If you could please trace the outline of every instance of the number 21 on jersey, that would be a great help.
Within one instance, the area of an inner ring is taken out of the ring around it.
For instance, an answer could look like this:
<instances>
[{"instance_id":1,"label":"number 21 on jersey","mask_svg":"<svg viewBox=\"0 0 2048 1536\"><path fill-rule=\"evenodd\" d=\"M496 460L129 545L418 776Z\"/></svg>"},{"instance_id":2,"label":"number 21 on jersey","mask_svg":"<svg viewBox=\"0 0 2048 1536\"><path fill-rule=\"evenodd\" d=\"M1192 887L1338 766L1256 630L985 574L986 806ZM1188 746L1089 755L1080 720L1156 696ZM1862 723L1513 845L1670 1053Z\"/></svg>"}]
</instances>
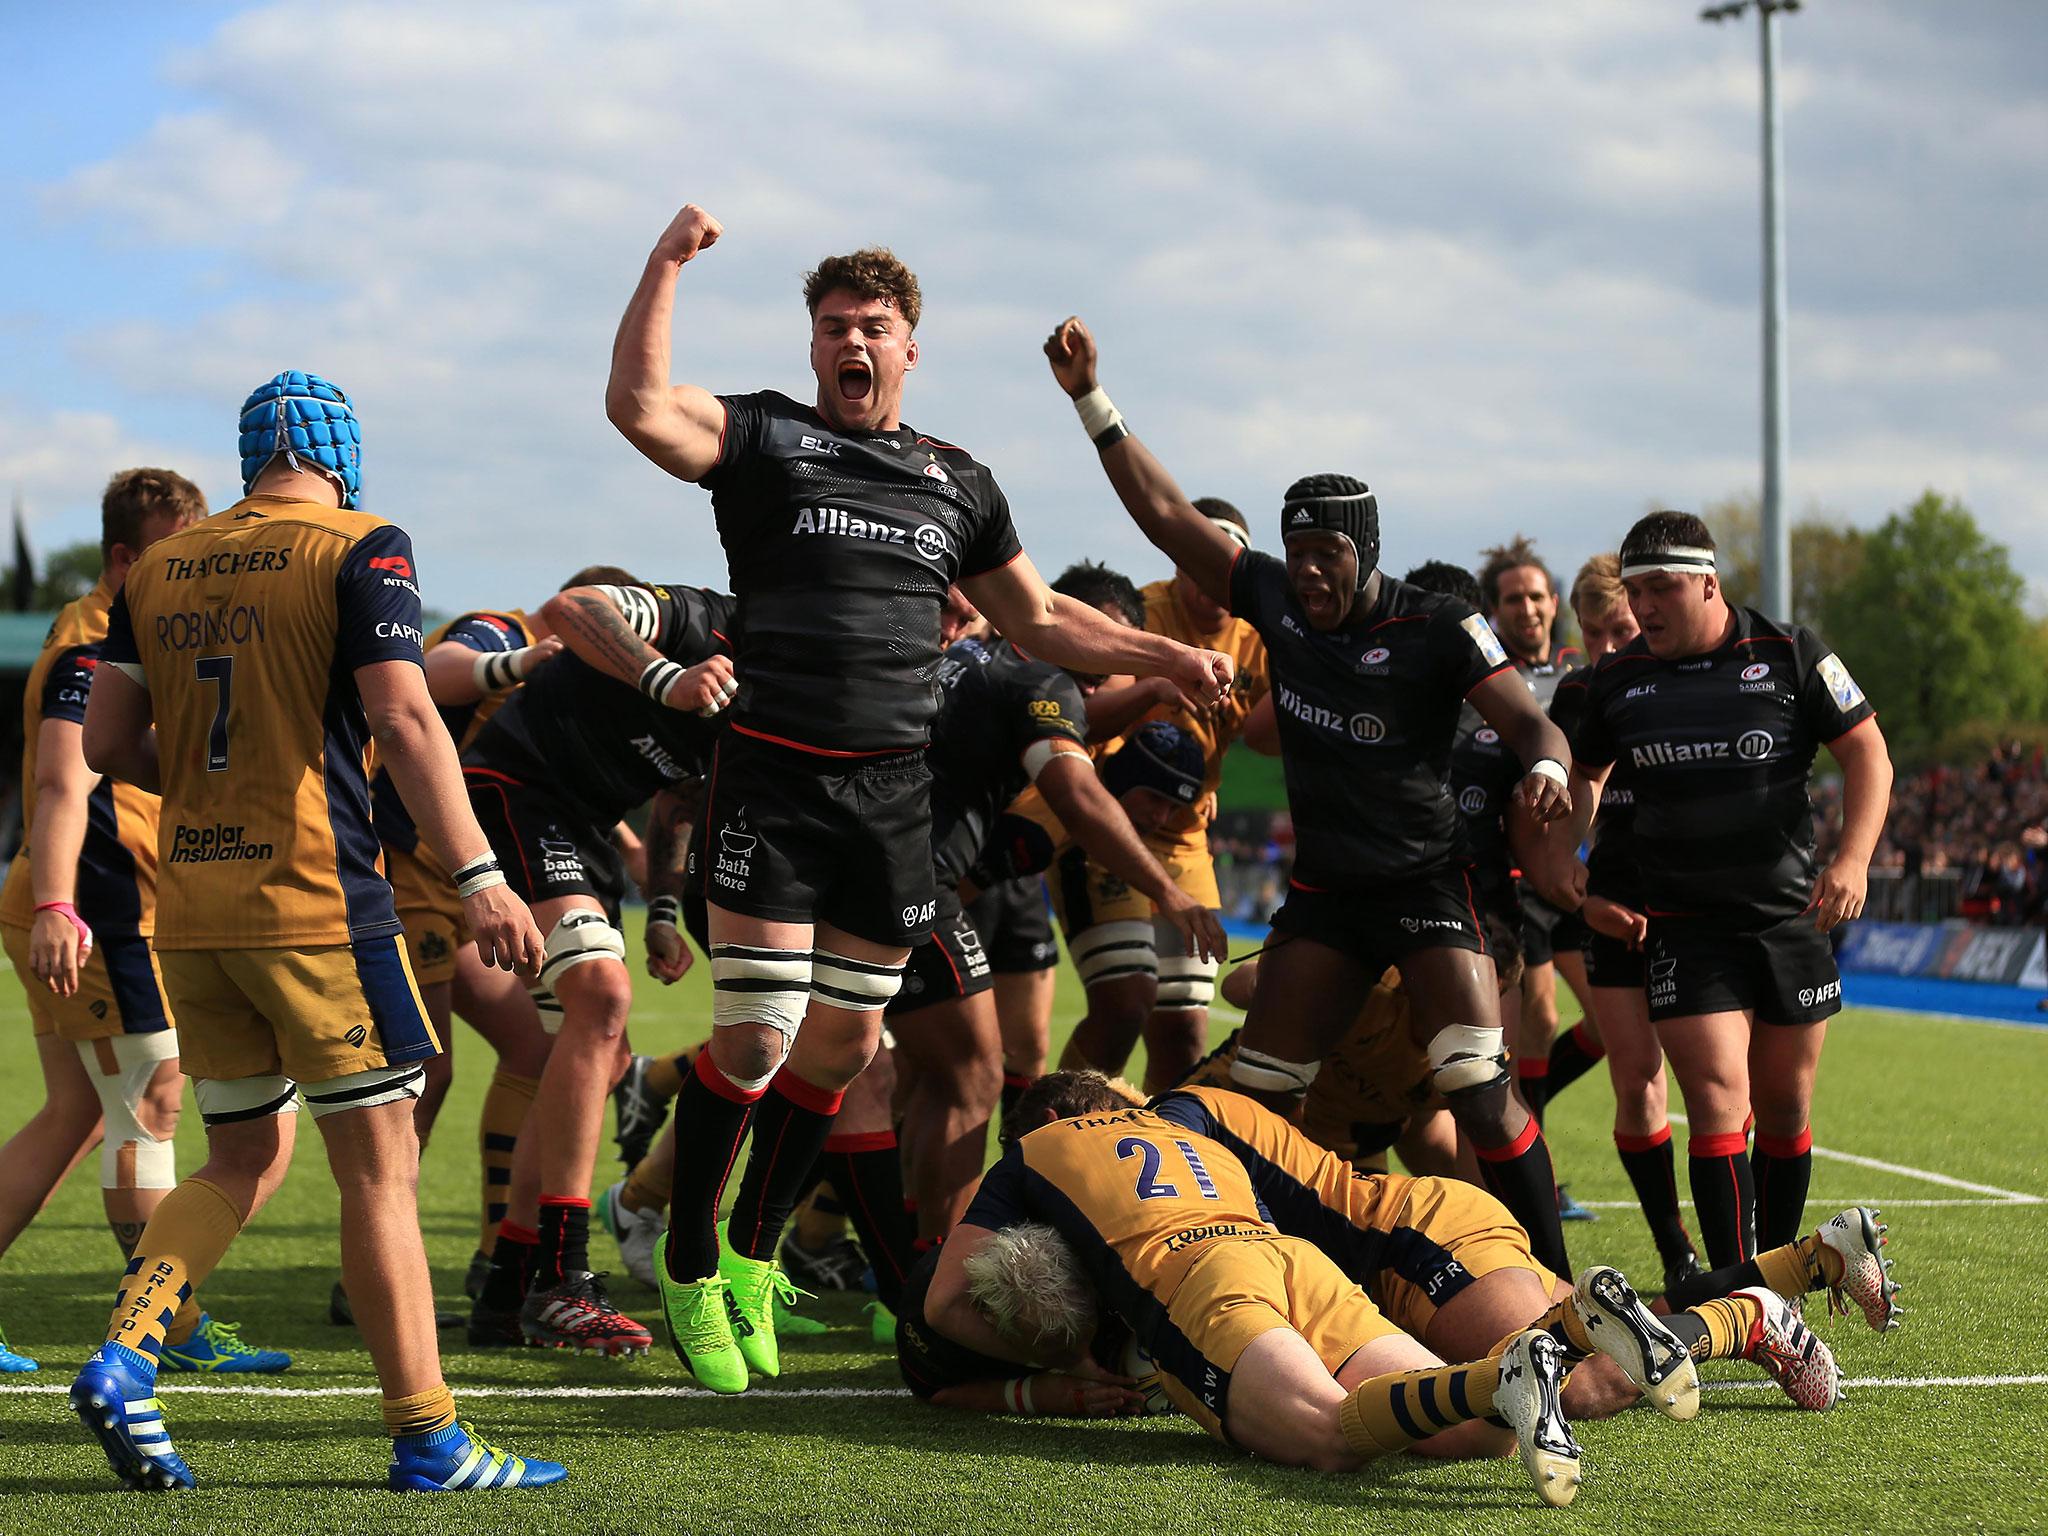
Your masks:
<instances>
[{"instance_id":1,"label":"number 21 on jersey","mask_svg":"<svg viewBox=\"0 0 2048 1536\"><path fill-rule=\"evenodd\" d=\"M1140 1159L1136 1189L1139 1200L1181 1198L1179 1185L1159 1181L1163 1153L1156 1144L1144 1138L1128 1136L1117 1141L1116 1154L1121 1161L1136 1157ZM1175 1139L1173 1144L1181 1154L1203 1198L1213 1200L1221 1197L1197 1150L1187 1140Z\"/></svg>"}]
</instances>

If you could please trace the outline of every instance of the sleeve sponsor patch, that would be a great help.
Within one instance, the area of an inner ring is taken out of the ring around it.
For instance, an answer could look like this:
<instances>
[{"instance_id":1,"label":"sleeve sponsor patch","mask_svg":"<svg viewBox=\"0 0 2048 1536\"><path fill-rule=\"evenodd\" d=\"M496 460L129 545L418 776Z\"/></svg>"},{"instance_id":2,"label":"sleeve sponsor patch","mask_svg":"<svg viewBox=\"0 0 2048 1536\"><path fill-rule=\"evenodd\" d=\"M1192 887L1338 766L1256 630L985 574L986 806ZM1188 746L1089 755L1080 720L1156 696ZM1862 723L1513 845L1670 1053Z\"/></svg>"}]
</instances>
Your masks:
<instances>
[{"instance_id":1,"label":"sleeve sponsor patch","mask_svg":"<svg viewBox=\"0 0 2048 1536\"><path fill-rule=\"evenodd\" d=\"M1461 626L1489 665L1497 667L1507 662L1507 655L1496 636L1483 617L1473 613L1461 621Z\"/></svg>"},{"instance_id":2,"label":"sleeve sponsor patch","mask_svg":"<svg viewBox=\"0 0 2048 1536\"><path fill-rule=\"evenodd\" d=\"M1818 670L1838 708L1846 712L1865 704L1865 695L1836 654L1830 652L1819 661Z\"/></svg>"}]
</instances>

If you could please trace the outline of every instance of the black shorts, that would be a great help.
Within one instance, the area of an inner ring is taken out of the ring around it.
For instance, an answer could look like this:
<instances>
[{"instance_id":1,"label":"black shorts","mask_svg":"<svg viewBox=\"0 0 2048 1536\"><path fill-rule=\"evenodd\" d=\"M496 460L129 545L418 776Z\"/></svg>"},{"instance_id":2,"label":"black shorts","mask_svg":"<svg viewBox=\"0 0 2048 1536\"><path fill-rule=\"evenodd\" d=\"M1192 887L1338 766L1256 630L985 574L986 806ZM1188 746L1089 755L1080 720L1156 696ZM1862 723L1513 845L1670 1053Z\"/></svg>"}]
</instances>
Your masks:
<instances>
[{"instance_id":1,"label":"black shorts","mask_svg":"<svg viewBox=\"0 0 2048 1536\"><path fill-rule=\"evenodd\" d=\"M1652 1022L1725 1012L1752 1012L1759 1023L1797 1026L1819 1022L1840 1011L1841 980L1828 935L1817 930L1811 913L1753 924L1710 917L1650 917L1646 945L1649 1016Z\"/></svg>"},{"instance_id":2,"label":"black shorts","mask_svg":"<svg viewBox=\"0 0 2048 1536\"><path fill-rule=\"evenodd\" d=\"M1551 931L1550 940L1553 955L1582 953L1592 932L1580 913L1563 913Z\"/></svg>"},{"instance_id":3,"label":"black shorts","mask_svg":"<svg viewBox=\"0 0 2048 1536\"><path fill-rule=\"evenodd\" d=\"M1044 886L1036 876L1026 876L1003 881L981 892L965 910L980 934L991 970L997 975L1032 974L1054 968L1058 958Z\"/></svg>"},{"instance_id":4,"label":"black shorts","mask_svg":"<svg viewBox=\"0 0 2048 1536\"><path fill-rule=\"evenodd\" d=\"M930 773L921 751L872 759L839 760L779 746L728 729L716 749L702 816L707 835L701 890L710 905L770 921L824 923L876 944L912 947L929 934L936 912L930 833Z\"/></svg>"},{"instance_id":5,"label":"black shorts","mask_svg":"<svg viewBox=\"0 0 2048 1536\"><path fill-rule=\"evenodd\" d=\"M885 1014L895 1016L987 991L994 985L991 967L975 924L962 908L955 890L941 886L937 893L937 911L929 940L911 948L901 988L885 1007Z\"/></svg>"},{"instance_id":6,"label":"black shorts","mask_svg":"<svg viewBox=\"0 0 2048 1536\"><path fill-rule=\"evenodd\" d=\"M512 889L527 905L579 894L597 899L616 928L620 923L620 902L631 881L608 827L598 828L543 788L486 767L465 765L463 772L473 810Z\"/></svg>"},{"instance_id":7,"label":"black shorts","mask_svg":"<svg viewBox=\"0 0 2048 1536\"><path fill-rule=\"evenodd\" d=\"M1625 942L1587 928L1585 940L1581 947L1585 960L1588 982L1591 987L1642 990L1646 980L1645 956L1641 949L1631 947Z\"/></svg>"},{"instance_id":8,"label":"black shorts","mask_svg":"<svg viewBox=\"0 0 2048 1536\"><path fill-rule=\"evenodd\" d=\"M1520 917L1521 948L1527 966L1534 967L1552 963L1556 947L1564 947L1556 935L1560 923L1566 919L1565 914L1538 895L1532 887L1522 883L1517 888Z\"/></svg>"},{"instance_id":9,"label":"black shorts","mask_svg":"<svg viewBox=\"0 0 2048 1536\"><path fill-rule=\"evenodd\" d=\"M1485 934L1468 871L1454 868L1417 879L1367 890L1323 891L1291 883L1284 903L1269 919L1274 931L1314 940L1357 960L1375 977L1410 953L1428 949L1455 949L1489 955L1493 952Z\"/></svg>"}]
</instances>

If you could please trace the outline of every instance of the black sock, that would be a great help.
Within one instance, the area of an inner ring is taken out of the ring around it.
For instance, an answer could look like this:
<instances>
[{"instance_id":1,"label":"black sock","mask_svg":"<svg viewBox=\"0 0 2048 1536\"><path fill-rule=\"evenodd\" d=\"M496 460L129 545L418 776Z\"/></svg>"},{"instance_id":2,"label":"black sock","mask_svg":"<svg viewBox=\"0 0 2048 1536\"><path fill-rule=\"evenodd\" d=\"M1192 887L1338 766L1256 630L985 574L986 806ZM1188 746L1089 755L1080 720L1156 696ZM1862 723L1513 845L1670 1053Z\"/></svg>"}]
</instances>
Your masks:
<instances>
[{"instance_id":1,"label":"black sock","mask_svg":"<svg viewBox=\"0 0 2048 1536\"><path fill-rule=\"evenodd\" d=\"M1689 1145L1689 1172L1697 1219L1709 1264L1720 1270L1755 1256L1755 1194L1745 1135L1738 1133L1691 1137Z\"/></svg>"},{"instance_id":2,"label":"black sock","mask_svg":"<svg viewBox=\"0 0 2048 1536\"><path fill-rule=\"evenodd\" d=\"M1496 1195L1528 1232L1533 1257L1560 1276L1571 1275L1558 1209L1552 1161L1539 1124L1532 1117L1523 1133L1505 1147L1492 1148L1475 1147L1485 1186Z\"/></svg>"},{"instance_id":3,"label":"black sock","mask_svg":"<svg viewBox=\"0 0 2048 1536\"><path fill-rule=\"evenodd\" d=\"M1666 1300L1674 1312L1698 1305L1707 1300L1732 1295L1736 1290L1769 1285L1754 1259L1700 1274L1674 1284L1667 1289Z\"/></svg>"},{"instance_id":4,"label":"black sock","mask_svg":"<svg viewBox=\"0 0 2048 1536\"><path fill-rule=\"evenodd\" d=\"M1683 1224L1675 1183L1675 1156L1668 1124L1652 1137L1636 1137L1617 1132L1615 1136L1619 1158L1635 1191L1664 1268L1670 1272L1695 1254L1691 1239Z\"/></svg>"},{"instance_id":5,"label":"black sock","mask_svg":"<svg viewBox=\"0 0 2048 1536\"><path fill-rule=\"evenodd\" d=\"M748 1096L713 1065L709 1047L700 1052L676 1102L674 1167L665 1266L671 1279L685 1284L706 1278L717 1270L716 1212L732 1167L744 1142L759 1094Z\"/></svg>"},{"instance_id":6,"label":"black sock","mask_svg":"<svg viewBox=\"0 0 2048 1536\"><path fill-rule=\"evenodd\" d=\"M491 1257L491 1268L476 1305L479 1309L503 1313L518 1310L528 1286L538 1247L537 1239L533 1234L515 1235L509 1233L501 1226Z\"/></svg>"},{"instance_id":7,"label":"black sock","mask_svg":"<svg viewBox=\"0 0 2048 1536\"><path fill-rule=\"evenodd\" d=\"M1580 1022L1557 1037L1549 1053L1547 1079L1546 1101L1552 1100L1604 1058L1605 1051Z\"/></svg>"},{"instance_id":8,"label":"black sock","mask_svg":"<svg viewBox=\"0 0 2048 1536\"><path fill-rule=\"evenodd\" d=\"M1659 1319L1696 1359L1706 1357L1710 1336L1705 1322L1696 1315L1678 1309L1678 1304L1667 1295L1667 1300L1675 1310Z\"/></svg>"},{"instance_id":9,"label":"black sock","mask_svg":"<svg viewBox=\"0 0 2048 1536\"><path fill-rule=\"evenodd\" d=\"M806 1083L785 1066L777 1075L755 1110L752 1147L727 1227L728 1238L736 1254L751 1259L773 1259L783 1229L809 1179L837 1115L841 1094Z\"/></svg>"},{"instance_id":10,"label":"black sock","mask_svg":"<svg viewBox=\"0 0 2048 1536\"><path fill-rule=\"evenodd\" d=\"M1517 1081L1520 1097L1538 1124L1542 1123L1549 1096L1548 1067L1547 1061L1526 1059L1518 1063Z\"/></svg>"},{"instance_id":11,"label":"black sock","mask_svg":"<svg viewBox=\"0 0 2048 1536\"><path fill-rule=\"evenodd\" d=\"M1026 1075L1006 1070L1003 1075L1000 1106L1002 1120L1007 1121L1021 1097L1034 1080Z\"/></svg>"},{"instance_id":12,"label":"black sock","mask_svg":"<svg viewBox=\"0 0 2048 1536\"><path fill-rule=\"evenodd\" d=\"M559 1284L568 1276L589 1272L588 1229L591 1206L589 1200L543 1195L540 1204L540 1237L535 1257L531 1288L544 1289Z\"/></svg>"},{"instance_id":13,"label":"black sock","mask_svg":"<svg viewBox=\"0 0 2048 1536\"><path fill-rule=\"evenodd\" d=\"M916 1223L904 1207L901 1156L893 1132L830 1137L822 1160L835 1190L839 1191L875 1277L877 1299L892 1312L897 1311L903 1284L915 1260Z\"/></svg>"},{"instance_id":14,"label":"black sock","mask_svg":"<svg viewBox=\"0 0 2048 1536\"><path fill-rule=\"evenodd\" d=\"M1812 1171L1811 1131L1803 1128L1798 1136L1786 1138L1757 1135L1752 1162L1756 1204L1757 1243L1759 1251L1787 1245L1801 1236Z\"/></svg>"}]
</instances>

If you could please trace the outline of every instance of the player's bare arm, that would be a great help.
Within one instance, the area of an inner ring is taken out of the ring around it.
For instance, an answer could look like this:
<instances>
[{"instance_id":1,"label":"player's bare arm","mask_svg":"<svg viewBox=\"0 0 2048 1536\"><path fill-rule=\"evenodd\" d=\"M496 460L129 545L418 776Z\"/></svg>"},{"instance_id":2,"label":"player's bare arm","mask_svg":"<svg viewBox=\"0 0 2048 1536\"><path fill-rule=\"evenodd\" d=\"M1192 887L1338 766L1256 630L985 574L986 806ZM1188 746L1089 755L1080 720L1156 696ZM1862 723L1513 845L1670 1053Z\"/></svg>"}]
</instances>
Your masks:
<instances>
[{"instance_id":1,"label":"player's bare arm","mask_svg":"<svg viewBox=\"0 0 2048 1536\"><path fill-rule=\"evenodd\" d=\"M1088 738L1091 743L1112 741L1126 733L1160 708L1180 711L1185 703L1179 691L1167 678L1137 678L1128 683L1107 683L1088 696Z\"/></svg>"},{"instance_id":2,"label":"player's bare arm","mask_svg":"<svg viewBox=\"0 0 2048 1536\"><path fill-rule=\"evenodd\" d=\"M1220 962L1227 956L1227 941L1216 915L1182 890L1146 847L1119 803L1099 781L1092 762L1081 753L1056 754L1041 770L1035 784L1068 833L1097 863L1145 895L1182 936L1186 953Z\"/></svg>"},{"instance_id":3,"label":"player's bare arm","mask_svg":"<svg viewBox=\"0 0 2048 1536\"><path fill-rule=\"evenodd\" d=\"M1191 648L1167 638L1115 622L1099 610L1051 591L1027 556L1020 555L1005 565L959 583L1002 635L1030 655L1076 672L1163 677L1174 684L1192 707L1212 708L1224 698L1233 679L1234 663L1223 653Z\"/></svg>"},{"instance_id":4,"label":"player's bare arm","mask_svg":"<svg viewBox=\"0 0 2048 1536\"><path fill-rule=\"evenodd\" d=\"M716 242L723 232L721 223L700 207L691 203L678 212L655 245L617 332L606 396L606 416L643 455L676 477L697 482L717 464L725 421L724 407L712 393L696 386L671 384L670 377L676 282L683 266Z\"/></svg>"},{"instance_id":5,"label":"player's bare arm","mask_svg":"<svg viewBox=\"0 0 2048 1536\"><path fill-rule=\"evenodd\" d=\"M564 648L560 639L551 634L516 652L481 652L455 641L442 641L426 653L424 664L429 692L437 706L458 707L478 702L494 690L487 687L480 663L488 660L510 661L509 675L512 682L522 680L537 666Z\"/></svg>"},{"instance_id":6,"label":"player's bare arm","mask_svg":"<svg viewBox=\"0 0 2048 1536\"><path fill-rule=\"evenodd\" d=\"M962 1222L947 1236L925 1302L926 1320L943 1335L978 1353L1024 1365L1045 1364L1032 1358L1028 1351L999 1331L974 1303L970 1295L965 1270L966 1262L996 1234L989 1229Z\"/></svg>"},{"instance_id":7,"label":"player's bare arm","mask_svg":"<svg viewBox=\"0 0 2048 1536\"><path fill-rule=\"evenodd\" d=\"M688 669L668 659L637 633L614 598L601 587L574 587L549 598L541 613L568 649L600 672L641 689L668 707L711 714L728 702L737 689L730 657L716 654Z\"/></svg>"},{"instance_id":8,"label":"player's bare arm","mask_svg":"<svg viewBox=\"0 0 2048 1536\"><path fill-rule=\"evenodd\" d=\"M31 969L57 996L68 997L77 991L79 969L90 952L91 936L75 909L77 868L87 833L89 797L101 779L87 764L82 744L82 726L65 719L44 719L37 732L33 823L23 833L31 854L31 882L36 911L30 937Z\"/></svg>"},{"instance_id":9,"label":"player's bare arm","mask_svg":"<svg viewBox=\"0 0 2048 1536\"><path fill-rule=\"evenodd\" d=\"M1816 879L1811 901L1817 925L1823 932L1861 916L1867 896L1868 867L1885 822L1893 776L1887 745L1873 716L1827 745L1844 773L1842 829L1836 855Z\"/></svg>"},{"instance_id":10,"label":"player's bare arm","mask_svg":"<svg viewBox=\"0 0 2048 1536\"><path fill-rule=\"evenodd\" d=\"M1528 807L1541 825L1571 814L1573 802L1567 790L1569 747L1562 731L1544 714L1517 673L1508 668L1480 682L1467 697L1521 763L1533 765L1514 791L1514 800Z\"/></svg>"},{"instance_id":11,"label":"player's bare arm","mask_svg":"<svg viewBox=\"0 0 2048 1536\"><path fill-rule=\"evenodd\" d=\"M1124 505L1150 542L1171 558L1212 601L1229 608L1229 574L1239 546L1190 503L1165 467L1126 427L1097 382L1099 350L1090 330L1078 317L1068 317L1050 335L1043 348L1056 380L1083 411L1083 419L1100 451L1102 465Z\"/></svg>"},{"instance_id":12,"label":"player's bare arm","mask_svg":"<svg viewBox=\"0 0 2048 1536\"><path fill-rule=\"evenodd\" d=\"M680 910L687 867L687 848L698 802L697 785L693 782L688 791L664 790L652 801L647 825L645 893L649 901L645 940L647 974L667 986L688 973L694 958L680 931Z\"/></svg>"},{"instance_id":13,"label":"player's bare arm","mask_svg":"<svg viewBox=\"0 0 2048 1536\"><path fill-rule=\"evenodd\" d=\"M81 741L86 762L93 772L133 784L151 793L162 793L152 704L146 686L117 664L99 668L89 697Z\"/></svg>"},{"instance_id":14,"label":"player's bare arm","mask_svg":"<svg viewBox=\"0 0 2048 1536\"><path fill-rule=\"evenodd\" d=\"M463 782L455 747L428 692L422 669L407 661L387 661L359 667L353 675L380 758L429 848L457 875L484 860L496 868L490 844L475 819ZM530 975L539 973L543 940L525 905L501 879L463 896L464 911L484 963Z\"/></svg>"}]
</instances>

